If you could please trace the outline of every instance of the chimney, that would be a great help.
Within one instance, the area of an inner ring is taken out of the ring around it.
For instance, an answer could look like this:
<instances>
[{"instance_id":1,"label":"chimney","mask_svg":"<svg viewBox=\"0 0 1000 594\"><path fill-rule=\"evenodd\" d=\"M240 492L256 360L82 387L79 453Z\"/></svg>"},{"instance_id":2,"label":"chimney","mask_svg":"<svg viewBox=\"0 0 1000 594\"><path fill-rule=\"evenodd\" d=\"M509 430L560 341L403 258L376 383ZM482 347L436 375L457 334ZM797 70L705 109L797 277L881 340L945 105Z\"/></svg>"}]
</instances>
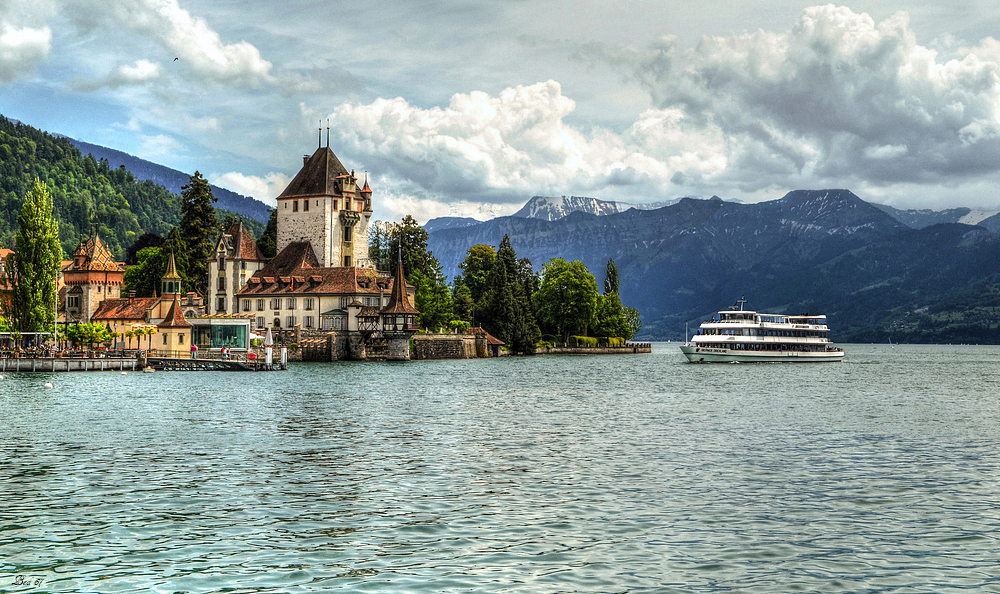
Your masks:
<instances>
[{"instance_id":1,"label":"chimney","mask_svg":"<svg viewBox=\"0 0 1000 594\"><path fill-rule=\"evenodd\" d=\"M130 290L128 294L128 298L130 302L131 301L135 299L136 294L134 290Z\"/></svg>"},{"instance_id":2,"label":"chimney","mask_svg":"<svg viewBox=\"0 0 1000 594\"><path fill-rule=\"evenodd\" d=\"M308 162L309 158L309 155L304 155L303 158L303 165L304 165Z\"/></svg>"}]
</instances>

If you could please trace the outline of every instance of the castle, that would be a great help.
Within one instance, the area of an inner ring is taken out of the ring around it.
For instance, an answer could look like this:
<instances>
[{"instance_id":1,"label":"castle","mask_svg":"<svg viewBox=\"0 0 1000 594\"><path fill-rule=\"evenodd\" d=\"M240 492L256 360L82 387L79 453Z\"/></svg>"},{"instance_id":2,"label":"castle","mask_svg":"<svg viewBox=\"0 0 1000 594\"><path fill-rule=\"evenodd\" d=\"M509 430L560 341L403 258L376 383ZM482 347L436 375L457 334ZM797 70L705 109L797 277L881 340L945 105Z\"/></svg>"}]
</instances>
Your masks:
<instances>
[{"instance_id":1,"label":"castle","mask_svg":"<svg viewBox=\"0 0 1000 594\"><path fill-rule=\"evenodd\" d=\"M408 339L416 330L413 286L406 285L399 265L394 278L373 268L368 256L368 229L372 211L372 191L366 181L360 188L356 175L347 170L328 146L304 158L303 167L277 198L277 255L267 262L248 245L252 239L242 226L233 229L221 238L209 268L210 286L214 278L216 313L253 314L257 329L297 329L337 335L331 358L368 359L367 347L375 337L382 336L388 343L388 359L409 359Z\"/></svg>"},{"instance_id":2,"label":"castle","mask_svg":"<svg viewBox=\"0 0 1000 594\"><path fill-rule=\"evenodd\" d=\"M182 301L179 278L165 277L160 298L119 298L124 279L124 264L115 261L97 235L82 242L62 271L65 284L60 300L64 323L100 322L115 332L141 326L156 326L163 335L158 348L175 352L192 343L210 349L227 346L242 350L249 346L251 328L262 334L269 329L323 342L329 359L369 359L369 345L386 341L385 359L409 359L408 341L417 329L413 286L405 283L401 262L393 275L375 269L368 256L368 229L372 211L372 191L366 180L360 188L355 173L347 170L329 147L319 147L313 155L304 157L303 167L277 198L277 255L269 260L262 255L248 228L239 219L220 236L209 262L209 291L204 304L191 293ZM175 270L171 253L169 269Z\"/></svg>"}]
</instances>

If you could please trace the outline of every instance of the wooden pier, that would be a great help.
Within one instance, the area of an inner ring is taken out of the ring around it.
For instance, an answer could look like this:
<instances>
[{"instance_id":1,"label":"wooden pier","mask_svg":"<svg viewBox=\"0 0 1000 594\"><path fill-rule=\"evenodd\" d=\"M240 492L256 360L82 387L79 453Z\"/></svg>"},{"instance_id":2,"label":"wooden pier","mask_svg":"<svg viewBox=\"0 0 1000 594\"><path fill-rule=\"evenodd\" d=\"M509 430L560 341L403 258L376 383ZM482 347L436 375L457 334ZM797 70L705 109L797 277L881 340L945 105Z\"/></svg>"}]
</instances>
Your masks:
<instances>
[{"instance_id":1,"label":"wooden pier","mask_svg":"<svg viewBox=\"0 0 1000 594\"><path fill-rule=\"evenodd\" d=\"M62 372L123 371L143 372L147 367L157 371L263 371L284 369L279 362L275 362L269 370L264 360L246 361L211 359L200 359L138 356L140 357L129 357L86 358L82 357L0 357L0 373L35 372L58 373Z\"/></svg>"},{"instance_id":2,"label":"wooden pier","mask_svg":"<svg viewBox=\"0 0 1000 594\"><path fill-rule=\"evenodd\" d=\"M90 371L141 371L137 358L87 358L79 357L69 358L47 357L5 357L0 359L0 372L67 372Z\"/></svg>"},{"instance_id":3,"label":"wooden pier","mask_svg":"<svg viewBox=\"0 0 1000 594\"><path fill-rule=\"evenodd\" d=\"M264 362L211 359L169 358L151 356L147 360L147 365L157 371L263 371L267 370ZM274 364L272 368L279 369L278 365Z\"/></svg>"}]
</instances>

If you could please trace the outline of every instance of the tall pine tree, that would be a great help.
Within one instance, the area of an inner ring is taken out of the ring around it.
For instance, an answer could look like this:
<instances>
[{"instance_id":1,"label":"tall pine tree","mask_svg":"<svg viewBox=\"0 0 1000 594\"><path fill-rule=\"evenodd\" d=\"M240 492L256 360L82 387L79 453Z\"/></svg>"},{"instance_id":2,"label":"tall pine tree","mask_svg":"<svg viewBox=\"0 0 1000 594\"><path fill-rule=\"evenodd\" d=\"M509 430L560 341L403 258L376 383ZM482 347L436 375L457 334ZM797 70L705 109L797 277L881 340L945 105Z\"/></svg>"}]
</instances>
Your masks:
<instances>
[{"instance_id":1,"label":"tall pine tree","mask_svg":"<svg viewBox=\"0 0 1000 594\"><path fill-rule=\"evenodd\" d=\"M213 205L216 200L207 181L197 170L187 185L182 187L182 200L180 230L181 238L187 247L189 260L186 272L196 291L203 296L208 294L208 261L216 242L220 228Z\"/></svg>"},{"instance_id":2,"label":"tall pine tree","mask_svg":"<svg viewBox=\"0 0 1000 594\"><path fill-rule=\"evenodd\" d=\"M58 228L53 211L53 202L46 185L36 178L33 187L25 196L18 222L19 228L15 235L15 253L8 257L6 269L12 292L8 315L12 329L23 332L52 332L54 328L56 300L56 280L63 253L59 242Z\"/></svg>"},{"instance_id":3,"label":"tall pine tree","mask_svg":"<svg viewBox=\"0 0 1000 594\"><path fill-rule=\"evenodd\" d=\"M265 229L261 236L257 240L256 244L262 255L267 258L273 258L276 254L277 217L277 209L272 209Z\"/></svg>"},{"instance_id":4,"label":"tall pine tree","mask_svg":"<svg viewBox=\"0 0 1000 594\"><path fill-rule=\"evenodd\" d=\"M523 263L519 262L510 242L509 237L505 235L496 254L496 258L489 276L486 289L481 300L476 309L477 317L485 328L506 343L513 352L524 354L534 354L540 335L538 324L534 317L529 299L520 280L520 276L523 272Z\"/></svg>"}]
</instances>

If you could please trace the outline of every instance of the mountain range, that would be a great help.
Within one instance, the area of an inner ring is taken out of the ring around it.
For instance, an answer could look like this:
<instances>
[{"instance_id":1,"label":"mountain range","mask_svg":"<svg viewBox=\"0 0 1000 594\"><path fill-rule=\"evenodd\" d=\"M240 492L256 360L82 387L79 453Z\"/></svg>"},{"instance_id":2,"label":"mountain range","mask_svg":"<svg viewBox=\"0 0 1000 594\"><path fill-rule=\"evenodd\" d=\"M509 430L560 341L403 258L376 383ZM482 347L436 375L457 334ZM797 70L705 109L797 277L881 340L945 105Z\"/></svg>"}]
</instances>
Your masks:
<instances>
[{"instance_id":1,"label":"mountain range","mask_svg":"<svg viewBox=\"0 0 1000 594\"><path fill-rule=\"evenodd\" d=\"M778 200L753 204L684 198L672 205L653 210L632 209L601 215L578 210L551 221L544 209L527 209L544 214L538 217L507 216L476 224L429 231L429 246L447 274L455 275L470 245L482 243L496 246L506 233L519 257L529 257L537 270L552 257L582 260L601 282L607 258L614 258L619 270L622 302L641 311L644 337L679 339L687 322L694 324L745 295L754 309L783 313L825 313L837 337L855 339L877 338L891 327L916 331L915 310L932 316L938 303L1000 278L1000 238L991 230L997 214L977 212L978 226L956 222L973 213L970 209L954 209L941 216L945 222L934 222L932 211L898 211L866 202L847 190L793 191Z\"/></svg>"}]
</instances>

